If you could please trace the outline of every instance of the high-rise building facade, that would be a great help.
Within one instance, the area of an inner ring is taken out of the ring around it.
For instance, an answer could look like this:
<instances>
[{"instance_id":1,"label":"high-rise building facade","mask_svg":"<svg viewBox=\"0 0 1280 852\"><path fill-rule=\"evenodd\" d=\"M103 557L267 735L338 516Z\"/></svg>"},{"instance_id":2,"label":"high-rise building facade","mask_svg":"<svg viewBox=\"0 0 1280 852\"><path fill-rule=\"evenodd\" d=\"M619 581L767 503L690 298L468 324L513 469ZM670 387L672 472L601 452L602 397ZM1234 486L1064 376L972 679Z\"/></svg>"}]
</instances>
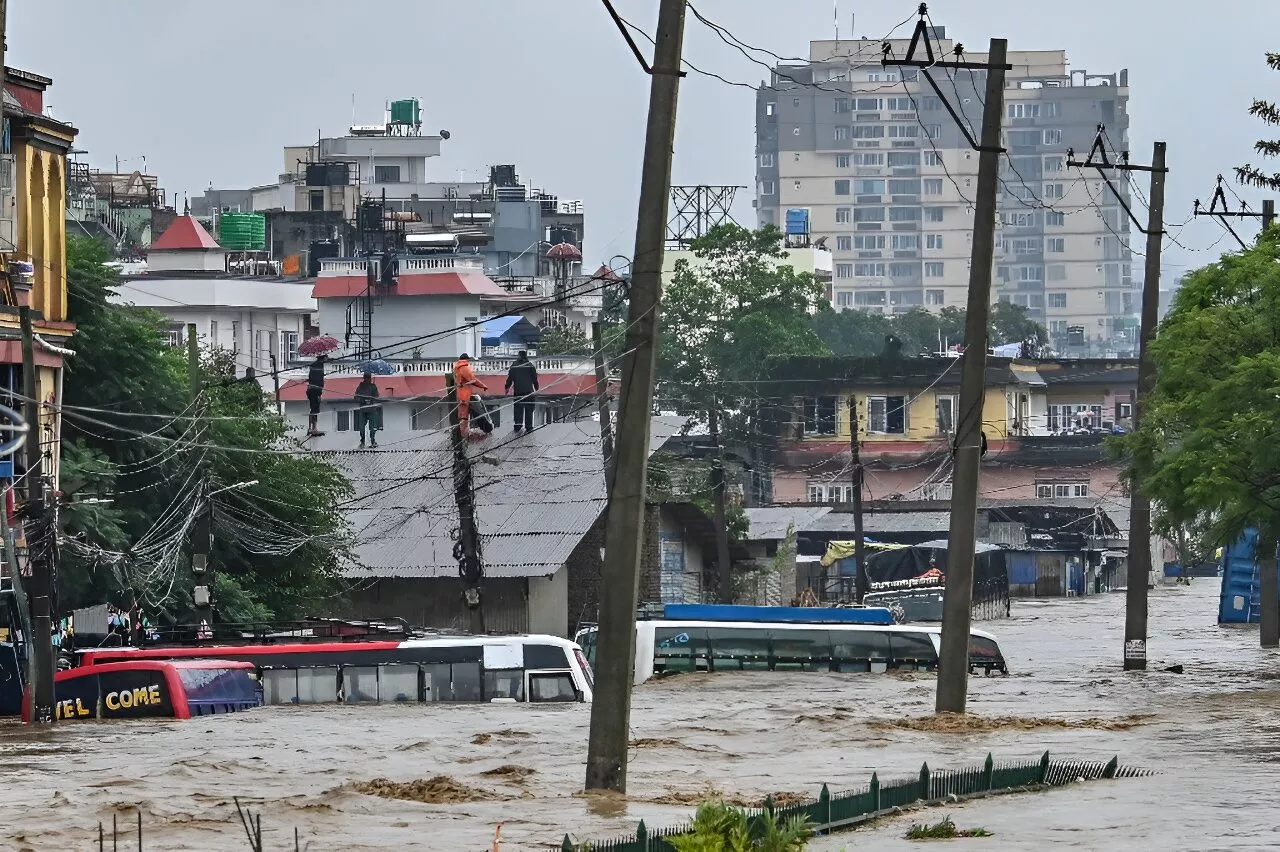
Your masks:
<instances>
[{"instance_id":1,"label":"high-rise building facade","mask_svg":"<svg viewBox=\"0 0 1280 852\"><path fill-rule=\"evenodd\" d=\"M788 210L807 210L810 231L833 251L832 303L837 308L892 313L966 305L979 157L973 146L980 136L986 72L937 68L930 72L959 118L958 123L918 69L880 65L882 41L812 41L808 63L778 65L757 95L757 206L760 223L785 226ZM1068 150L1085 160L1102 124L1109 157L1128 149L1128 71L1102 75L1069 70L1065 51L1011 51L1006 81L993 300L1014 301L1049 329L1052 343L1066 354L1128 353L1135 348L1140 295L1133 285L1129 216L1096 170L1068 169ZM954 46L941 27L932 30L935 52L948 54ZM1110 181L1131 209L1130 188L1123 174L1112 172ZM906 55L907 40L890 41L895 57ZM968 62L985 62L985 54L965 53Z\"/></svg>"}]
</instances>

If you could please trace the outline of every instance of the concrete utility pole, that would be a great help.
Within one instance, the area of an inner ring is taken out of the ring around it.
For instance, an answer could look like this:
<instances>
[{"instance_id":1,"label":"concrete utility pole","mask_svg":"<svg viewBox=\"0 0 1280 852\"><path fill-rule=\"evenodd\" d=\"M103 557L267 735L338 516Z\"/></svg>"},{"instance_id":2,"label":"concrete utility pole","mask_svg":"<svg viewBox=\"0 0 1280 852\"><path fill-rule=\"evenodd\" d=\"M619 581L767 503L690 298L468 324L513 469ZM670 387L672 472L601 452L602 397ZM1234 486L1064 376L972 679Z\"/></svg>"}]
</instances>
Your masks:
<instances>
[{"instance_id":1,"label":"concrete utility pole","mask_svg":"<svg viewBox=\"0 0 1280 852\"><path fill-rule=\"evenodd\" d=\"M55 719L54 673L56 668L52 639L54 583L50 554L54 544L54 531L44 529L46 508L44 490L41 405L34 354L34 335L30 308L22 305L19 309L22 343L25 420L30 425L26 443L26 470L27 506L24 535L27 543L27 557L30 570L30 602L32 610L32 679L33 685L31 721L35 724L53 723Z\"/></svg>"},{"instance_id":2,"label":"concrete utility pole","mask_svg":"<svg viewBox=\"0 0 1280 852\"><path fill-rule=\"evenodd\" d=\"M865 553L865 540L863 514L863 469L860 457L860 427L856 396L851 394L848 401L850 432L852 494L854 511L855 547L855 580L856 586L855 597L857 604L862 602L868 590L869 580L866 572Z\"/></svg>"},{"instance_id":3,"label":"concrete utility pole","mask_svg":"<svg viewBox=\"0 0 1280 852\"><path fill-rule=\"evenodd\" d=\"M475 515L475 504L472 465L466 453L467 436L462 434L458 406L457 389L454 375L450 372L446 375L447 391L446 403L448 407L452 450L454 459L453 470L455 497L459 518L459 541L455 544L454 555L459 563L459 575L463 585L464 602L469 612L471 633L481 635L486 632L482 606L483 561Z\"/></svg>"},{"instance_id":4,"label":"concrete utility pole","mask_svg":"<svg viewBox=\"0 0 1280 852\"><path fill-rule=\"evenodd\" d=\"M635 625L645 508L651 418L658 335L658 314L662 283L661 277L686 8L685 0L660 0L651 83L651 89L629 304L625 367L622 382L616 446L615 480L610 492L597 641L596 689L592 705L585 788L626 791L631 690L634 676Z\"/></svg>"},{"instance_id":5,"label":"concrete utility pole","mask_svg":"<svg viewBox=\"0 0 1280 852\"><path fill-rule=\"evenodd\" d=\"M723 448L719 428L718 403L714 397L708 412L709 430L714 453L712 461L711 480L713 496L717 546L717 575L718 597L722 604L733 604L732 569L727 522L726 497L726 483Z\"/></svg>"},{"instance_id":6,"label":"concrete utility pole","mask_svg":"<svg viewBox=\"0 0 1280 852\"><path fill-rule=\"evenodd\" d=\"M991 39L974 218L970 279L967 302L965 336L954 460L954 470L937 689L935 711L965 713L967 699L968 653L971 618L977 512L990 303L996 223L1001 131L1007 40Z\"/></svg>"},{"instance_id":7,"label":"concrete utility pole","mask_svg":"<svg viewBox=\"0 0 1280 852\"><path fill-rule=\"evenodd\" d=\"M210 503L207 470L202 468L199 478L199 510L191 531L191 567L193 583L194 624L199 638L207 638L206 633L212 630L214 620L212 590L212 577L210 570L212 543L212 507ZM200 400L204 390L201 373L197 326L193 323L187 326L188 369L193 416L202 417L207 407ZM203 443L207 425L201 419L195 431L197 445ZM138 618L141 614L131 614L131 619Z\"/></svg>"},{"instance_id":8,"label":"concrete utility pole","mask_svg":"<svg viewBox=\"0 0 1280 852\"><path fill-rule=\"evenodd\" d=\"M593 341L597 407L605 470L607 493L611 493L614 479L614 445L608 389L608 373L603 340L603 332L601 323L597 321L592 323L592 337Z\"/></svg>"}]
</instances>

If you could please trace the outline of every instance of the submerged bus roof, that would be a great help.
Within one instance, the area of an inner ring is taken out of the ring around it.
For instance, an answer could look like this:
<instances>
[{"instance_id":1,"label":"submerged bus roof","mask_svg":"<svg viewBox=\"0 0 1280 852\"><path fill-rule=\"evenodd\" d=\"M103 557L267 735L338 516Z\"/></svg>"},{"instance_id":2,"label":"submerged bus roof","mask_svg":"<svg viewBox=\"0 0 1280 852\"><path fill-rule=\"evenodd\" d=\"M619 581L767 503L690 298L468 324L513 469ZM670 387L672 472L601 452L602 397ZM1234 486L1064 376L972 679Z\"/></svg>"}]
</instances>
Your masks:
<instances>
[{"instance_id":1,"label":"submerged bus roof","mask_svg":"<svg viewBox=\"0 0 1280 852\"><path fill-rule=\"evenodd\" d=\"M663 619L671 620L751 622L774 623L853 624L876 625L891 625L895 622L889 609L881 607L838 608L828 607L768 607L740 605L668 604L663 607Z\"/></svg>"}]
</instances>

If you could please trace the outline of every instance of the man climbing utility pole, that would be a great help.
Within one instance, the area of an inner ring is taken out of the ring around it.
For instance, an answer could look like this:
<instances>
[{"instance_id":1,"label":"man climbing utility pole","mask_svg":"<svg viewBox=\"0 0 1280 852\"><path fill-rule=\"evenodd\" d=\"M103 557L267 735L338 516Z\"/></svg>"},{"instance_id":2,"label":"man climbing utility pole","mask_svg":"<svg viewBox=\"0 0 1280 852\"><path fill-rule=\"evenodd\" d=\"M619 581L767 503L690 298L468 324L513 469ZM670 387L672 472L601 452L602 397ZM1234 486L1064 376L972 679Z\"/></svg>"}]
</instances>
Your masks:
<instances>
[{"instance_id":1,"label":"man climbing utility pole","mask_svg":"<svg viewBox=\"0 0 1280 852\"><path fill-rule=\"evenodd\" d=\"M636 613L658 334L658 312L674 139L686 5L685 0L660 0L653 64L651 69L651 88L629 308L625 358L615 448L614 479L610 494L600 598L595 695L592 705L585 788L626 792L631 690L633 680ZM624 24L615 17L627 41L631 41Z\"/></svg>"}]
</instances>

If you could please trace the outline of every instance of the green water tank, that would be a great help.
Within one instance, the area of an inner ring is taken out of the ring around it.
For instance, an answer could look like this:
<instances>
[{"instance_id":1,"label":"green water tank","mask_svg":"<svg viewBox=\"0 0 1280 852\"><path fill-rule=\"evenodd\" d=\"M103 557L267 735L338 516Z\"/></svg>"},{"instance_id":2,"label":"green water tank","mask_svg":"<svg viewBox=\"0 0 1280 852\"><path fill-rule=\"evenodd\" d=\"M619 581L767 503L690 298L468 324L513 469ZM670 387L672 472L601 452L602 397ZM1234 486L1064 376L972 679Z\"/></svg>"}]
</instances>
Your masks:
<instances>
[{"instance_id":1,"label":"green water tank","mask_svg":"<svg viewBox=\"0 0 1280 852\"><path fill-rule=\"evenodd\" d=\"M229 212L221 214L218 218L217 238L223 248L230 251L266 251L266 227L265 216L260 213L235 213Z\"/></svg>"},{"instance_id":2,"label":"green water tank","mask_svg":"<svg viewBox=\"0 0 1280 852\"><path fill-rule=\"evenodd\" d=\"M417 98L392 101L390 110L391 123L416 127L420 125L420 103Z\"/></svg>"}]
</instances>

